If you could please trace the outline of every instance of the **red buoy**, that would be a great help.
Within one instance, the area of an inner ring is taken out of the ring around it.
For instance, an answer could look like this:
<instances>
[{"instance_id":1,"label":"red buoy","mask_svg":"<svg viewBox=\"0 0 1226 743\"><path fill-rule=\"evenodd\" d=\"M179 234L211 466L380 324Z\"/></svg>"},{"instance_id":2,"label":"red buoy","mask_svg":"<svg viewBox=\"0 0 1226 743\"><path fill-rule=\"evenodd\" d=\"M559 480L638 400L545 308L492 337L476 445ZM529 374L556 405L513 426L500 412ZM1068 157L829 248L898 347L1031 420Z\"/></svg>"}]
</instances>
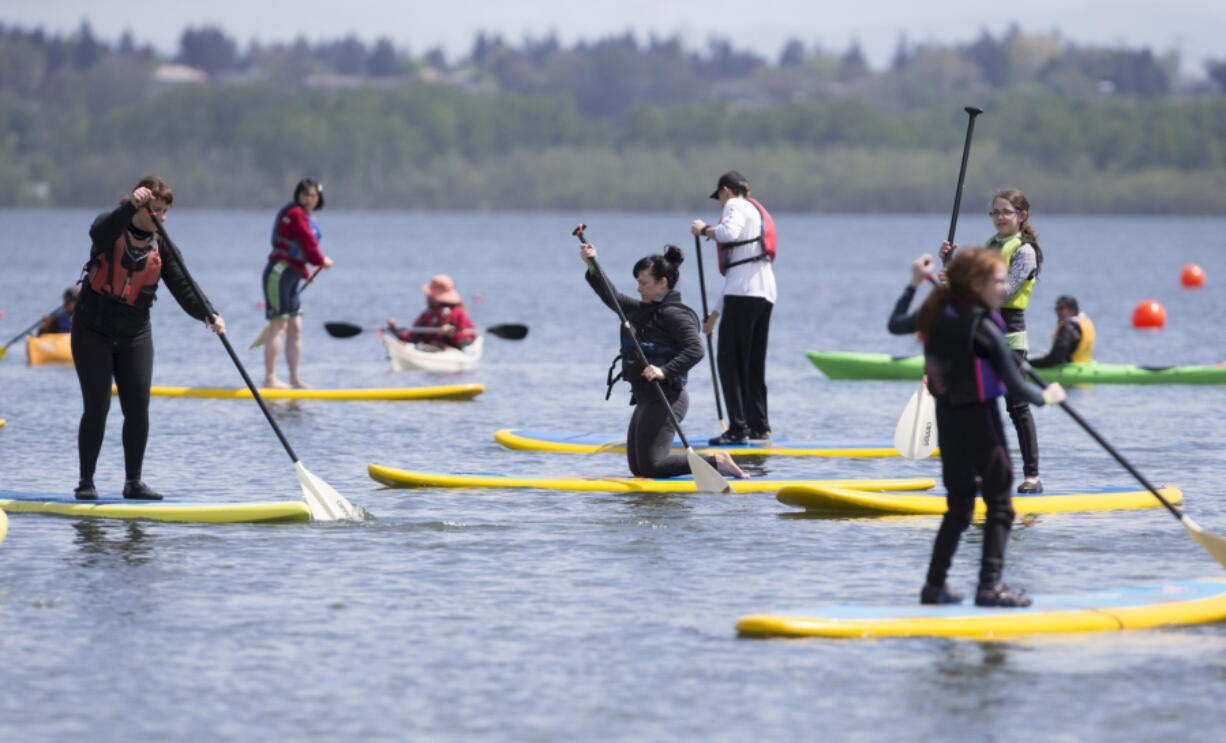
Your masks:
<instances>
[{"instance_id":1,"label":"red buoy","mask_svg":"<svg viewBox=\"0 0 1226 743\"><path fill-rule=\"evenodd\" d=\"M1184 266L1181 275L1181 283L1184 288L1201 288L1204 283L1204 271L1198 264L1189 264Z\"/></svg>"},{"instance_id":2,"label":"red buoy","mask_svg":"<svg viewBox=\"0 0 1226 743\"><path fill-rule=\"evenodd\" d=\"M1165 325L1166 317L1166 312L1164 308L1159 302L1152 300L1146 300L1141 302L1135 307L1132 320L1134 328L1151 328L1160 329Z\"/></svg>"}]
</instances>

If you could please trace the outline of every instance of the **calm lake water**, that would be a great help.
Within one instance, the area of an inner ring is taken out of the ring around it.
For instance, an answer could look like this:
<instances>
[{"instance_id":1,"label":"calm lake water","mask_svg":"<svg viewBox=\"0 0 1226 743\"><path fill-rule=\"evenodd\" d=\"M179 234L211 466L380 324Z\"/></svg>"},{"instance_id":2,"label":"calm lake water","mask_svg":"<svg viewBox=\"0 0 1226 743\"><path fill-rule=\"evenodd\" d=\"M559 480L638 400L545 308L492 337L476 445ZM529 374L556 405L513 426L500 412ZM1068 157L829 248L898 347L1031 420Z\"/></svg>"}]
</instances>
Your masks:
<instances>
[{"instance_id":1,"label":"calm lake water","mask_svg":"<svg viewBox=\"0 0 1226 743\"><path fill-rule=\"evenodd\" d=\"M1226 625L987 642L932 639L762 641L737 639L732 626L744 614L820 603L911 603L918 593L938 519L805 519L767 493L741 496L581 494L524 490L390 490L367 478L368 462L419 470L544 475L626 473L622 456L509 452L492 440L500 426L621 432L630 414L624 386L604 402L604 373L615 351L618 322L586 286L571 229L581 218L616 284L629 292L633 261L674 241L687 251L682 297L700 308L689 219L701 215L386 213L322 212L326 250L337 262L306 294L305 379L322 388L481 382L487 392L472 402L278 404L278 420L306 466L375 516L367 522L272 526L167 525L14 515L0 554L0 740L202 740L1216 740L1225 734ZM915 340L887 335L885 321L916 253L937 248L949 225L942 216L783 216L768 374L775 435L888 441L912 384L828 381L802 355L808 349L914 352ZM1099 361L1211 364L1226 360L1226 219L1035 218L1047 258L1030 314L1032 347L1047 347L1058 294L1073 293L1097 324ZM1041 516L1014 529L1005 579L1033 593L1072 592L1176 578L1221 576L1222 570L1165 510ZM154 398L145 480L177 500L244 501L300 497L292 466L254 402ZM1072 393L1071 402L1153 481L1182 486L1188 508L1206 528L1225 534L1223 388L1102 386ZM17 344L0 363L0 489L69 492L75 483L79 391L71 368L28 367ZM523 342L488 339L481 368L455 377L394 375L373 333L338 341L323 332L325 319L375 326L391 315L407 323L424 304L420 286L440 271L453 275L479 325L521 321L532 329ZM86 259L91 211L0 211L0 337L7 340L52 306ZM243 350L265 324L257 304L271 211L176 211L166 225ZM183 313L164 288L154 310L155 384L242 386L219 341ZM1044 481L1051 487L1132 486L1132 478L1059 410L1037 411ZM782 477L940 476L938 461L772 458L753 464L753 474ZM700 438L718 432L706 361L691 375L688 431ZM98 471L99 489L116 495L122 484L121 414L115 404ZM1170 319L1160 333L1132 330L1131 308L1144 298L1162 301ZM976 577L980 536L971 529L955 562L951 580L969 590ZM959 241L979 242L992 233L988 218L966 206ZM1178 285L1182 265L1203 265L1207 288L1189 292ZM263 369L259 352L242 350L250 369ZM709 288L720 285L706 245Z\"/></svg>"}]
</instances>

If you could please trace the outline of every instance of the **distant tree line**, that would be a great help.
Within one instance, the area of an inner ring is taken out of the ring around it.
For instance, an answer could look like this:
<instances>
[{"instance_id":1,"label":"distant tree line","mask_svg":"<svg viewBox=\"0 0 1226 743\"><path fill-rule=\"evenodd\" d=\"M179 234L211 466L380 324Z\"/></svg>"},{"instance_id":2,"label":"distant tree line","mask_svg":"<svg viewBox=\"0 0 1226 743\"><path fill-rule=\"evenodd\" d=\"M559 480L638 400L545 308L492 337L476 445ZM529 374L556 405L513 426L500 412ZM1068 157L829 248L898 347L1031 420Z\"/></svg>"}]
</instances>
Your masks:
<instances>
[{"instance_id":1,"label":"distant tree line","mask_svg":"<svg viewBox=\"0 0 1226 743\"><path fill-rule=\"evenodd\" d=\"M1226 61L1208 65L1209 82L1196 91L1178 85L1174 60L1139 50L1084 48L1016 30L956 47L911 46L902 38L889 70L872 72L857 44L836 56L789 41L774 64L714 39L703 53L684 50L677 39L651 39L644 45L628 34L565 48L552 37L512 47L499 37L479 33L468 56L450 63L437 48L416 59L383 39L370 46L351 36L334 42L240 46L217 28L186 29L174 59L163 59L125 34L114 46L100 40L84 25L67 37L0 27L0 204L94 204L128 184L136 170L162 172L201 206L274 205L304 173L327 180L331 203L345 205L347 192L363 194L360 205L393 208L539 208L673 209L702 203L694 187L726 167L738 167L769 189L778 208L871 211L943 209L949 195L933 186L949 180L965 124L961 104L974 101L988 111L978 124L972 171L990 187L1047 188L1047 210L1222 213L1221 188L1226 181L1226 95ZM172 86L158 71L168 61L205 71L209 82Z\"/></svg>"}]
</instances>

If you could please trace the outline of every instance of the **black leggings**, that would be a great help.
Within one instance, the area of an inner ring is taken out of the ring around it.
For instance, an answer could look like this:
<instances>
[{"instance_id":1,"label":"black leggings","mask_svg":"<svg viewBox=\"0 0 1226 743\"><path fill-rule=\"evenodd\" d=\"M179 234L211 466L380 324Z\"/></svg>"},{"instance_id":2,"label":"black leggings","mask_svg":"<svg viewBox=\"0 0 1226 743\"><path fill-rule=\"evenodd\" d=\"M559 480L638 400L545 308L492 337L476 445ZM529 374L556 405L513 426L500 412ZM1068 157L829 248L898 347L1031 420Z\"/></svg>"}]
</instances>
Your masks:
<instances>
[{"instance_id":1,"label":"black leggings","mask_svg":"<svg viewBox=\"0 0 1226 743\"><path fill-rule=\"evenodd\" d=\"M936 537L927 577L928 585L943 586L961 535L972 521L976 492L982 492L987 510L984 526L983 545L979 583L980 587L991 588L1001 580L1005 551L1015 514L1011 497L1012 472L1008 450L1004 442L1003 429L996 400L959 406L937 405L938 438L941 451L944 484L947 490L947 509Z\"/></svg>"},{"instance_id":2,"label":"black leggings","mask_svg":"<svg viewBox=\"0 0 1226 743\"><path fill-rule=\"evenodd\" d=\"M1024 398L1006 395L1005 399L1007 410L1016 430L1019 448L1023 459L1023 473L1025 477L1037 477L1039 473L1039 452L1036 428L1028 401ZM1020 366L1027 356L1027 351L1014 350L1013 353Z\"/></svg>"},{"instance_id":3,"label":"black leggings","mask_svg":"<svg viewBox=\"0 0 1226 743\"><path fill-rule=\"evenodd\" d=\"M659 396L650 385L636 384L633 388L637 403L627 431L627 458L631 473L637 477L662 478L690 474L690 467L686 455L670 453L676 431ZM665 386L665 391L677 420L683 420L688 410L688 394L684 388L673 388ZM714 466L714 456L703 456L707 461Z\"/></svg>"},{"instance_id":4,"label":"black leggings","mask_svg":"<svg viewBox=\"0 0 1226 743\"><path fill-rule=\"evenodd\" d=\"M740 434L748 433L763 434L770 430L767 406L767 388L764 380L770 321L773 304L764 298L731 295L724 298L724 309L719 328L717 362L729 419L729 431Z\"/></svg>"},{"instance_id":5,"label":"black leggings","mask_svg":"<svg viewBox=\"0 0 1226 743\"><path fill-rule=\"evenodd\" d=\"M71 335L71 346L74 364L81 387L84 409L79 429L78 442L81 480L92 482L104 435L111 399L112 377L117 388L124 419L122 438L124 449L126 478L140 479L149 426L148 412L154 352L151 334L148 326L136 336L128 338L112 338L87 328L84 322L74 322Z\"/></svg>"}]
</instances>

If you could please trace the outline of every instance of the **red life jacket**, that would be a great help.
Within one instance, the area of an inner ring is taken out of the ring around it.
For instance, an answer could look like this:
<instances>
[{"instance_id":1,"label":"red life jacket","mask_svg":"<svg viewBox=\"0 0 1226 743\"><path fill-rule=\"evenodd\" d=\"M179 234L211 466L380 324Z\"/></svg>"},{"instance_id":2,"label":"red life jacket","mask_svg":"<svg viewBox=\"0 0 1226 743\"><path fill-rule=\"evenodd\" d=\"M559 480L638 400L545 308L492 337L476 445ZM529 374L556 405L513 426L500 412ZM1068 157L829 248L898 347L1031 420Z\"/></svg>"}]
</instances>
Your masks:
<instances>
[{"instance_id":1,"label":"red life jacket","mask_svg":"<svg viewBox=\"0 0 1226 743\"><path fill-rule=\"evenodd\" d=\"M719 270L723 276L730 267L761 260L775 261L777 246L776 229L772 218L765 208L757 201L750 196L745 197L756 209L760 214L762 226L762 232L756 238L727 243L717 243L718 249L717 253ZM763 247L763 252L750 258L730 262L731 249L760 241Z\"/></svg>"},{"instance_id":2,"label":"red life jacket","mask_svg":"<svg viewBox=\"0 0 1226 743\"><path fill-rule=\"evenodd\" d=\"M117 240L111 250L102 252L87 265L86 283L93 291L112 300L132 306L150 307L154 299L156 286L160 278L162 263L155 234L145 241L134 241L130 232L125 230L124 234Z\"/></svg>"}]
</instances>

